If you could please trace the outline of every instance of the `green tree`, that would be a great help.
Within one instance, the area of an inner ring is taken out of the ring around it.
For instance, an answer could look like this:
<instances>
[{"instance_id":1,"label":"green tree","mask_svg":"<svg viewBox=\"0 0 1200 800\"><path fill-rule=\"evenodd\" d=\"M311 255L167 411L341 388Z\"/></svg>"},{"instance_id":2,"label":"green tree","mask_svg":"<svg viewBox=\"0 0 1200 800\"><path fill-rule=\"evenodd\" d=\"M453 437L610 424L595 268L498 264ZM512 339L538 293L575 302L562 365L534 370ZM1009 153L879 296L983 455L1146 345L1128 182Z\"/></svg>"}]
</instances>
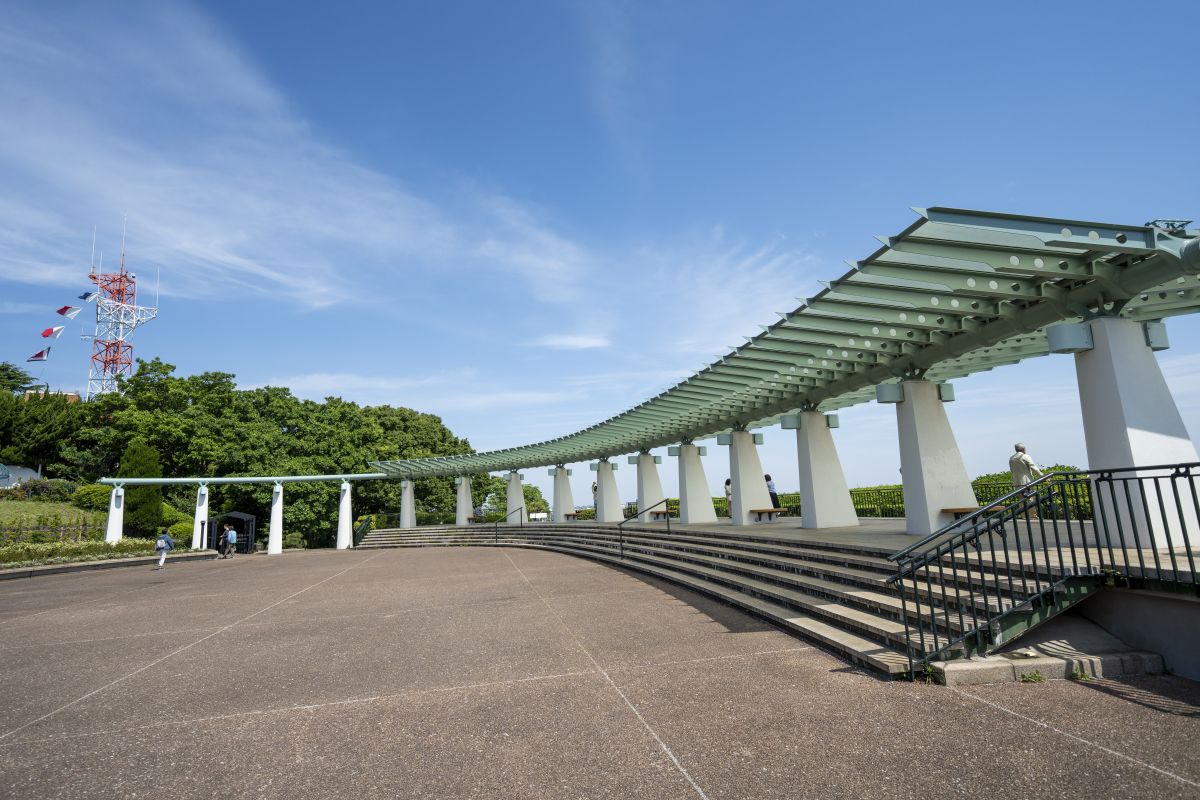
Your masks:
<instances>
[{"instance_id":1,"label":"green tree","mask_svg":"<svg viewBox=\"0 0 1200 800\"><path fill-rule=\"evenodd\" d=\"M9 362L0 362L0 392L11 394L33 387L33 377L23 369Z\"/></svg>"},{"instance_id":2,"label":"green tree","mask_svg":"<svg viewBox=\"0 0 1200 800\"><path fill-rule=\"evenodd\" d=\"M162 487L155 485L143 486L130 486L125 491L125 528L136 536L154 536L162 523ZM126 449L118 471L118 477L162 477L158 452L142 440L134 439Z\"/></svg>"},{"instance_id":3,"label":"green tree","mask_svg":"<svg viewBox=\"0 0 1200 800\"><path fill-rule=\"evenodd\" d=\"M550 508L548 503L537 486L529 484L522 484L523 497L525 502L526 514L541 512L549 512ZM499 485L494 487L485 504L487 508L501 514L507 514L509 510L507 506L507 488L505 478L494 478Z\"/></svg>"}]
</instances>

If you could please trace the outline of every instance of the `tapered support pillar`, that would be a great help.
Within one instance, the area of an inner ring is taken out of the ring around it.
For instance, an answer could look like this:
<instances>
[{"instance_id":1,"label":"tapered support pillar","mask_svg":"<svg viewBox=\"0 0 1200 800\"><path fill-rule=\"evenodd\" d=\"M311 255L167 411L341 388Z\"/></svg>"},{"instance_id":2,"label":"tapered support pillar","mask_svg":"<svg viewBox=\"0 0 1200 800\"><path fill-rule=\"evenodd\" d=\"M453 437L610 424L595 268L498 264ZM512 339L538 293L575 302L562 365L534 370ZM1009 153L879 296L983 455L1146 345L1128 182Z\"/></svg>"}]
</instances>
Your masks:
<instances>
[{"instance_id":1,"label":"tapered support pillar","mask_svg":"<svg viewBox=\"0 0 1200 800\"><path fill-rule=\"evenodd\" d=\"M114 486L110 494L110 506L107 521L105 541L109 544L114 544L122 540L123 535L124 489L120 486Z\"/></svg>"},{"instance_id":2,"label":"tapered support pillar","mask_svg":"<svg viewBox=\"0 0 1200 800\"><path fill-rule=\"evenodd\" d=\"M347 549L351 547L353 542L353 530L352 493L351 484L347 481L343 481L340 486L339 493L339 508L336 549Z\"/></svg>"},{"instance_id":3,"label":"tapered support pillar","mask_svg":"<svg viewBox=\"0 0 1200 800\"><path fill-rule=\"evenodd\" d=\"M195 550L204 548L204 535L207 531L209 498L207 485L202 485L198 487L196 500L190 549Z\"/></svg>"},{"instance_id":4,"label":"tapered support pillar","mask_svg":"<svg viewBox=\"0 0 1200 800\"><path fill-rule=\"evenodd\" d=\"M651 518L651 507L655 512L667 510L665 505L658 505L665 499L657 466L661 461L661 457L652 455L648 452L642 452L635 456L629 457L629 461L637 466L637 496L638 518L639 522L649 522Z\"/></svg>"},{"instance_id":5,"label":"tapered support pillar","mask_svg":"<svg viewBox=\"0 0 1200 800\"><path fill-rule=\"evenodd\" d=\"M701 457L706 454L706 448L687 443L669 449L667 453L678 457L680 505L679 516L681 523L711 523L717 521L711 490L708 484Z\"/></svg>"},{"instance_id":6,"label":"tapered support pillar","mask_svg":"<svg viewBox=\"0 0 1200 800\"><path fill-rule=\"evenodd\" d=\"M410 480L401 480L401 489L400 528L405 529L416 527L414 482Z\"/></svg>"},{"instance_id":7,"label":"tapered support pillar","mask_svg":"<svg viewBox=\"0 0 1200 800\"><path fill-rule=\"evenodd\" d=\"M949 384L938 384L922 380L908 380L898 385L888 384L876 386L877 398L882 402L895 402L896 407L903 489L906 514L906 529L909 534L926 535L953 521L953 514L941 511L946 508L966 508L978 505L969 477L943 404L943 399L953 399L953 392Z\"/></svg>"},{"instance_id":8,"label":"tapered support pillar","mask_svg":"<svg viewBox=\"0 0 1200 800\"><path fill-rule=\"evenodd\" d=\"M597 473L596 518L598 522L620 523L624 518L614 473L617 465L605 460L591 465Z\"/></svg>"},{"instance_id":9,"label":"tapered support pillar","mask_svg":"<svg viewBox=\"0 0 1200 800\"><path fill-rule=\"evenodd\" d=\"M470 478L466 476L455 478L456 492L456 525L463 526L467 525L473 513L471 486Z\"/></svg>"},{"instance_id":10,"label":"tapered support pillar","mask_svg":"<svg viewBox=\"0 0 1200 800\"><path fill-rule=\"evenodd\" d=\"M808 411L784 417L781 422L784 429L796 429L801 507L801 528L819 528L857 526L859 523L830 430L838 424L836 415L827 416L817 411Z\"/></svg>"},{"instance_id":11,"label":"tapered support pillar","mask_svg":"<svg viewBox=\"0 0 1200 800\"><path fill-rule=\"evenodd\" d=\"M518 471L514 470L509 473L506 494L508 516L507 521L511 524L525 524L528 520L528 512L525 506L525 500L522 485L522 477ZM519 513L512 513L518 509L520 509Z\"/></svg>"},{"instance_id":12,"label":"tapered support pillar","mask_svg":"<svg viewBox=\"0 0 1200 800\"><path fill-rule=\"evenodd\" d=\"M283 487L282 483L275 483L272 492L270 506L270 522L267 551L268 554L281 554L283 549Z\"/></svg>"},{"instance_id":13,"label":"tapered support pillar","mask_svg":"<svg viewBox=\"0 0 1200 800\"><path fill-rule=\"evenodd\" d=\"M721 444L729 443L730 472L732 496L731 501L731 520L733 525L749 525L752 521L751 509L773 508L768 491L756 445L762 438L747 431L735 431L718 438Z\"/></svg>"},{"instance_id":14,"label":"tapered support pillar","mask_svg":"<svg viewBox=\"0 0 1200 800\"><path fill-rule=\"evenodd\" d=\"M1085 323L1054 326L1047 332L1053 352L1074 352L1089 469L1114 469L1192 463L1200 460L1153 352L1167 347L1165 325L1139 322L1107 316ZM1143 545L1159 548L1184 545L1183 529L1196 530L1196 516L1190 481L1165 479L1130 483L1128 496L1122 482L1093 486L1102 508L1096 509L1097 532L1107 541L1106 528L1111 528L1112 543L1117 546L1117 521L1121 523L1126 543L1132 545L1132 531L1136 530ZM1082 340L1077 347L1065 346L1063 340L1072 336Z\"/></svg>"},{"instance_id":15,"label":"tapered support pillar","mask_svg":"<svg viewBox=\"0 0 1200 800\"><path fill-rule=\"evenodd\" d=\"M558 465L549 471L554 478L553 491L552 521L557 522L566 522L566 514L573 514L575 509L572 491L569 478L572 472L563 465Z\"/></svg>"}]
</instances>

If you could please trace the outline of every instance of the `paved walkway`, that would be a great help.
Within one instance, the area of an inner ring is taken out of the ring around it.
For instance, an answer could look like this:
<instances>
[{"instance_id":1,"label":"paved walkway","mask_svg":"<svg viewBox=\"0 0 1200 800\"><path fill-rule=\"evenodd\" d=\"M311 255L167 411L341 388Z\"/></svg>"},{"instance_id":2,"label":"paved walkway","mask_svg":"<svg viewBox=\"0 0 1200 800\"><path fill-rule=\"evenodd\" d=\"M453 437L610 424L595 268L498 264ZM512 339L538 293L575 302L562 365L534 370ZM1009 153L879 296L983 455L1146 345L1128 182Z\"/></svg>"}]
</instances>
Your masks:
<instances>
[{"instance_id":1,"label":"paved walkway","mask_svg":"<svg viewBox=\"0 0 1200 800\"><path fill-rule=\"evenodd\" d=\"M732 609L668 585L561 554L506 548L435 548L371 552L323 552L171 565L163 572L135 569L43 577L0 584L0 797L17 798L523 798L1200 797L1200 685L1176 678L975 687L965 691L878 679Z\"/></svg>"}]
</instances>

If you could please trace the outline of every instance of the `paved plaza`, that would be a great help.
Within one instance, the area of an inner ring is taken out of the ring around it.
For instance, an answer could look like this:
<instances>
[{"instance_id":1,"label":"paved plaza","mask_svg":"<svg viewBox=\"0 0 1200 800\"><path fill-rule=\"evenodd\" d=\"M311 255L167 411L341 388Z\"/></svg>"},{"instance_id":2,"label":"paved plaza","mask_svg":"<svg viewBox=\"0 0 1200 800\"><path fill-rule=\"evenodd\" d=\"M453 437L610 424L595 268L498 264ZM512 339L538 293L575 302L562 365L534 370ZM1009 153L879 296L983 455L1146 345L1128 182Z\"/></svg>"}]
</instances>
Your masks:
<instances>
[{"instance_id":1,"label":"paved plaza","mask_svg":"<svg viewBox=\"0 0 1200 800\"><path fill-rule=\"evenodd\" d=\"M174 564L162 572L140 567L0 582L0 796L8 798L525 798L1200 797L1200 685L1171 676L956 689L880 679L727 606L659 581L562 554L525 549L464 547L373 551L320 551Z\"/></svg>"}]
</instances>

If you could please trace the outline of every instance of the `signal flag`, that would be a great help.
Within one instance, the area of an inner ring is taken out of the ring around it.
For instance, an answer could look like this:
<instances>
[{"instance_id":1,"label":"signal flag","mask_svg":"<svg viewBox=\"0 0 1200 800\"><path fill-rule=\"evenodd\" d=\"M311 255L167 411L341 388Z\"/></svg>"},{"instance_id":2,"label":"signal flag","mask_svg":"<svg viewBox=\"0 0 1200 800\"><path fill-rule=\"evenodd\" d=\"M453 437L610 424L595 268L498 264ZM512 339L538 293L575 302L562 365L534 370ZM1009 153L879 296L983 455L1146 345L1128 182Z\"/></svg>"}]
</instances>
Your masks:
<instances>
[{"instance_id":1,"label":"signal flag","mask_svg":"<svg viewBox=\"0 0 1200 800\"><path fill-rule=\"evenodd\" d=\"M52 338L57 339L65 328L67 326L55 326L57 327L46 328L41 334L42 338Z\"/></svg>"},{"instance_id":2,"label":"signal flag","mask_svg":"<svg viewBox=\"0 0 1200 800\"><path fill-rule=\"evenodd\" d=\"M51 348L47 348L36 353L27 359L27 362L34 362L47 361Z\"/></svg>"},{"instance_id":3,"label":"signal flag","mask_svg":"<svg viewBox=\"0 0 1200 800\"><path fill-rule=\"evenodd\" d=\"M80 307L64 306L56 310L56 313L69 319L73 319L81 311Z\"/></svg>"},{"instance_id":4,"label":"signal flag","mask_svg":"<svg viewBox=\"0 0 1200 800\"><path fill-rule=\"evenodd\" d=\"M89 302L97 296L98 292L86 292L78 296L78 299L84 302Z\"/></svg>"}]
</instances>

